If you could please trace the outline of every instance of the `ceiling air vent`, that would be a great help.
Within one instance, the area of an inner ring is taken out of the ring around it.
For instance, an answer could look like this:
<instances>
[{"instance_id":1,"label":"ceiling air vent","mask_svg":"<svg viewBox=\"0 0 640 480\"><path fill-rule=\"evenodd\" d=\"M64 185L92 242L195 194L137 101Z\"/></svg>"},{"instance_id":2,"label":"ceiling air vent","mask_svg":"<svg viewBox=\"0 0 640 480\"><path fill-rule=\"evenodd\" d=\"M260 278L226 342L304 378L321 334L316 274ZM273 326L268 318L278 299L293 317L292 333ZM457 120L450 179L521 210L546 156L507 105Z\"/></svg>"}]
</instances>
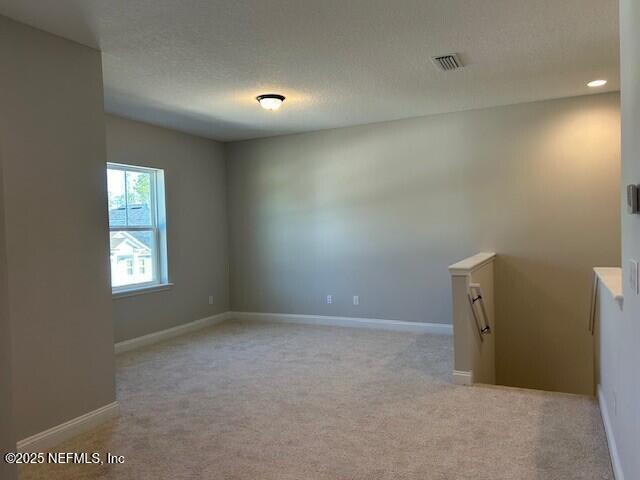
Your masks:
<instances>
[{"instance_id":1,"label":"ceiling air vent","mask_svg":"<svg viewBox=\"0 0 640 480\"><path fill-rule=\"evenodd\" d=\"M464 67L458 55L454 53L453 54L449 54L433 57L432 60L434 64L439 70L444 71L452 71Z\"/></svg>"}]
</instances>

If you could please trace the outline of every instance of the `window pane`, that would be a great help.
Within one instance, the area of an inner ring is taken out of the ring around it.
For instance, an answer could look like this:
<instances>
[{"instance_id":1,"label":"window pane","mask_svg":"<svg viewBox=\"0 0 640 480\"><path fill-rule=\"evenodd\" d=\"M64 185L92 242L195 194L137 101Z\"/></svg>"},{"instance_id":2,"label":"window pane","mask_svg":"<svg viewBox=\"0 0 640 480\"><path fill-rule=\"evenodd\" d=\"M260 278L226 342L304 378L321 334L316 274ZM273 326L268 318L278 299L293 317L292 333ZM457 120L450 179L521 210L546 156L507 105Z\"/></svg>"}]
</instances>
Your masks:
<instances>
[{"instance_id":1,"label":"window pane","mask_svg":"<svg viewBox=\"0 0 640 480\"><path fill-rule=\"evenodd\" d=\"M107 169L108 196L109 208L109 223L111 227L118 226L126 226L125 198L125 172L121 170L111 169Z\"/></svg>"},{"instance_id":2,"label":"window pane","mask_svg":"<svg viewBox=\"0 0 640 480\"><path fill-rule=\"evenodd\" d=\"M143 230L135 231L119 230L110 232L110 253L112 286L117 287L152 282L158 279L154 259L157 253L155 242L154 230Z\"/></svg>"},{"instance_id":3,"label":"window pane","mask_svg":"<svg viewBox=\"0 0 640 480\"><path fill-rule=\"evenodd\" d=\"M112 287L134 287L145 284L156 284L167 279L167 271L165 243L157 241L166 235L165 230L157 230L156 219L157 214L164 220L164 212L156 212L156 188L164 198L163 174L158 170L134 166L107 164L110 235L110 258L112 278Z\"/></svg>"},{"instance_id":4,"label":"window pane","mask_svg":"<svg viewBox=\"0 0 640 480\"><path fill-rule=\"evenodd\" d=\"M151 173L138 172L134 171L127 171L126 174L128 217L128 226L148 226L152 225L151 181Z\"/></svg>"}]
</instances>

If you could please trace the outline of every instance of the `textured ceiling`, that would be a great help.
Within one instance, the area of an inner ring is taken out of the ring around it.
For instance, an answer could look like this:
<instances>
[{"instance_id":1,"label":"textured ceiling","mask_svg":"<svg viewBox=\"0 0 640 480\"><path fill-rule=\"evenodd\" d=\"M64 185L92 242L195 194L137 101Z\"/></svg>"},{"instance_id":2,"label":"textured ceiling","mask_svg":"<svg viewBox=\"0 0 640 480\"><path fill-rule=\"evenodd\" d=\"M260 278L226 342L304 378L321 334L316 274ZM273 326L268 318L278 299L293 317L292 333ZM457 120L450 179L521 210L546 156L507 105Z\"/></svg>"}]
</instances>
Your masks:
<instances>
[{"instance_id":1,"label":"textured ceiling","mask_svg":"<svg viewBox=\"0 0 640 480\"><path fill-rule=\"evenodd\" d=\"M619 90L618 14L615 0L137 0L0 0L0 13L53 33L102 50L106 109L112 113L220 140L234 140L352 125L445 112L599 92ZM430 61L430 56L458 51L467 65L463 70L447 73L437 71ZM284 106L277 112L262 111L254 96L271 91L288 96ZM594 78L607 78L608 86L593 91L584 84Z\"/></svg>"}]
</instances>

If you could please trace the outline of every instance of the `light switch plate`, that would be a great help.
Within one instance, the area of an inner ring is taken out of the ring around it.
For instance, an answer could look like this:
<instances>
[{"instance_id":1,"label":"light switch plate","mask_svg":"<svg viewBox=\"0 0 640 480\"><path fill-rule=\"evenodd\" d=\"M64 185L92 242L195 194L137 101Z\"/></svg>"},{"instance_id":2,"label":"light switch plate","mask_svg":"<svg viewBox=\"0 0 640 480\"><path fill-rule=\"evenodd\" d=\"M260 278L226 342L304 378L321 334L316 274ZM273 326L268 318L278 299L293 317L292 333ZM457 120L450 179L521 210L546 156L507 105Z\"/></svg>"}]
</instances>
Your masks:
<instances>
[{"instance_id":1,"label":"light switch plate","mask_svg":"<svg viewBox=\"0 0 640 480\"><path fill-rule=\"evenodd\" d=\"M638 295L640 293L639 289L640 287L640 283L638 267L638 262L634 260L629 260L629 279L631 290L634 294Z\"/></svg>"}]
</instances>

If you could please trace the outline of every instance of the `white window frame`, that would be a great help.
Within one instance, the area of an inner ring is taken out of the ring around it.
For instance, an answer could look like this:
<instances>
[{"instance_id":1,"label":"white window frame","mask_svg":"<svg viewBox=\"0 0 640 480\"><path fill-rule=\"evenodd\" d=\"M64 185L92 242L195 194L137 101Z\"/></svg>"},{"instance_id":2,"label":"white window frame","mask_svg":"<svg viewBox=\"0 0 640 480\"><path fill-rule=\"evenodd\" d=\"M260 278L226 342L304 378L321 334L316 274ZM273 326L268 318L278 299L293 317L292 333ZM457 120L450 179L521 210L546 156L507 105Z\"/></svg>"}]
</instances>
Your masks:
<instances>
[{"instance_id":1,"label":"white window frame","mask_svg":"<svg viewBox=\"0 0 640 480\"><path fill-rule=\"evenodd\" d=\"M107 170L120 170L124 172L125 183L124 187L125 209L125 219L128 218L129 211L128 207L127 178L126 172L133 172L150 174L150 196L151 224L139 226L109 226L109 232L128 231L152 231L154 240L155 249L153 249L151 258L153 277L152 281L112 287L113 296L139 291L150 290L173 285L169 282L168 271L166 229L165 190L164 189L164 171L161 169L108 162ZM134 273L136 267L134 261Z\"/></svg>"}]
</instances>

